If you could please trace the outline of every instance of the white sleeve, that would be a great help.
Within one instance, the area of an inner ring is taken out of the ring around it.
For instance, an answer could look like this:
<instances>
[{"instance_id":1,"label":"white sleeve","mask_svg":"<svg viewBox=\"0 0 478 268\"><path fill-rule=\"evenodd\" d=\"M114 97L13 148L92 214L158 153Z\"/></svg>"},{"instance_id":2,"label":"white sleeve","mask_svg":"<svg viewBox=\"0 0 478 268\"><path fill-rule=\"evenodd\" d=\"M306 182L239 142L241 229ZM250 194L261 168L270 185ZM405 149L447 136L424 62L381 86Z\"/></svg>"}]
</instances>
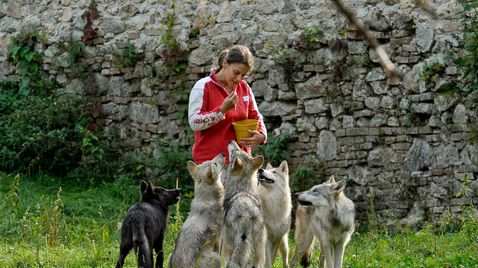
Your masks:
<instances>
[{"instance_id":1,"label":"white sleeve","mask_svg":"<svg viewBox=\"0 0 478 268\"><path fill-rule=\"evenodd\" d=\"M204 103L204 83L203 79L198 81L191 91L189 99L188 114L189 123L191 127L194 131L200 131L208 128L214 125L221 120L225 118L224 114L220 111L220 107L217 107L210 111L200 113Z\"/></svg>"}]
</instances>

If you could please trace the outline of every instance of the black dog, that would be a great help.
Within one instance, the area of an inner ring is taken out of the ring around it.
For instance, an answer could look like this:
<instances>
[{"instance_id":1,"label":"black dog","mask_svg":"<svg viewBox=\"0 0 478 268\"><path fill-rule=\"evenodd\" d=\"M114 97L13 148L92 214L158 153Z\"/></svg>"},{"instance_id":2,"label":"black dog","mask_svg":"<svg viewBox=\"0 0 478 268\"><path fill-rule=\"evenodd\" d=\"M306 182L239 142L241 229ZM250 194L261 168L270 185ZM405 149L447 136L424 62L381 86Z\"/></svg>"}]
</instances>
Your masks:
<instances>
[{"instance_id":1,"label":"black dog","mask_svg":"<svg viewBox=\"0 0 478 268\"><path fill-rule=\"evenodd\" d=\"M137 255L138 267L148 268L152 268L154 263L153 252L153 247L156 254L156 268L163 266L164 255L163 252L163 242L165 235L167 225L168 213L168 206L177 203L180 197L181 189L166 189L159 187L155 187L151 182L147 182L143 180L140 187L141 193L141 198L140 202L130 207L127 212L121 230L120 254L115 268L121 268L124 263L124 259L133 247Z\"/></svg>"}]
</instances>

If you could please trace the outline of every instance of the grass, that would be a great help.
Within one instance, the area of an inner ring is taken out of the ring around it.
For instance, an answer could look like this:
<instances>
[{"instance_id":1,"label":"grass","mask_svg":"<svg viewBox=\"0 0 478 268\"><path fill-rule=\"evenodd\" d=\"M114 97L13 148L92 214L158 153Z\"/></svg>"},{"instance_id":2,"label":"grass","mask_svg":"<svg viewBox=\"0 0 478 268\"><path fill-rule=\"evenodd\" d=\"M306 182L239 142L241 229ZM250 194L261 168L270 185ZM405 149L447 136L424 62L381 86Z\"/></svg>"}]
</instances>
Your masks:
<instances>
[{"instance_id":1,"label":"grass","mask_svg":"<svg viewBox=\"0 0 478 268\"><path fill-rule=\"evenodd\" d=\"M46 176L31 178L0 173L0 214L3 219L0 223L0 263L2 267L114 267L118 254L119 238L119 226L124 215L129 206L139 199L139 182L123 177L112 183L99 183L67 181ZM400 229L394 234L376 230L355 233L346 249L343 267L478 267L478 219L469 218L460 229L439 232L437 228L427 225L422 230ZM176 209L172 207L165 245L165 258L171 253L174 246L175 237L179 232L182 220ZM131 252L126 259L125 267L136 267L135 255ZM295 246L291 236L289 248L292 256ZM277 258L273 267L282 267L281 259ZM315 267L318 255L316 250L314 261Z\"/></svg>"}]
</instances>

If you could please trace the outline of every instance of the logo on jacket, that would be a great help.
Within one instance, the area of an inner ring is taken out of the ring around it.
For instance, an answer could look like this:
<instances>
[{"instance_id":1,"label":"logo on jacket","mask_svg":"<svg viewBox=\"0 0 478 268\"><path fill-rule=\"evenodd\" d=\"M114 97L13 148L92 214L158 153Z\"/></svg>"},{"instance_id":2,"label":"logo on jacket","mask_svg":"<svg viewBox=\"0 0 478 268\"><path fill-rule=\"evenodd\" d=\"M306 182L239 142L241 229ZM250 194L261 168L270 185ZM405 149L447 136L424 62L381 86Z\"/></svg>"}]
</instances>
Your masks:
<instances>
[{"instance_id":1,"label":"logo on jacket","mask_svg":"<svg viewBox=\"0 0 478 268\"><path fill-rule=\"evenodd\" d=\"M244 96L242 97L244 102L248 102L249 100L249 96Z\"/></svg>"}]
</instances>

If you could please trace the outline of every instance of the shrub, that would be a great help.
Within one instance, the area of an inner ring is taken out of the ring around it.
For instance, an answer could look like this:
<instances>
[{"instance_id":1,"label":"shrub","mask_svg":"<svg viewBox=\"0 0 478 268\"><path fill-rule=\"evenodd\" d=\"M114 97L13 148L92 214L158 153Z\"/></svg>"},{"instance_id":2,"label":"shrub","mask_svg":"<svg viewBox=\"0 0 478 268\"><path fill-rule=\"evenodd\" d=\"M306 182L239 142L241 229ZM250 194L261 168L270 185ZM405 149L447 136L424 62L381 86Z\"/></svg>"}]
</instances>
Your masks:
<instances>
[{"instance_id":1,"label":"shrub","mask_svg":"<svg viewBox=\"0 0 478 268\"><path fill-rule=\"evenodd\" d=\"M266 164L269 163L274 166L278 166L282 161L287 159L289 156L287 149L287 144L293 142L296 138L291 134L285 134L277 136L268 135L268 140L266 144L262 146L256 147L253 154L259 154L264 156Z\"/></svg>"},{"instance_id":2,"label":"shrub","mask_svg":"<svg viewBox=\"0 0 478 268\"><path fill-rule=\"evenodd\" d=\"M64 174L81 159L81 147L82 137L79 127L87 125L87 110L80 97L56 91L49 95L36 95L32 94L26 95L21 94L18 87L12 86L12 82L2 82L0 92L0 109L2 113L0 117L0 155L0 169L8 171L19 170L37 171L39 170L50 171L55 174Z\"/></svg>"},{"instance_id":3,"label":"shrub","mask_svg":"<svg viewBox=\"0 0 478 268\"><path fill-rule=\"evenodd\" d=\"M309 189L313 186L322 182L326 179L325 176L325 172L326 168L325 163L319 162L316 158L312 157L305 158L303 163L296 166L290 176L291 177L290 181L291 191L294 192L303 191Z\"/></svg>"}]
</instances>

